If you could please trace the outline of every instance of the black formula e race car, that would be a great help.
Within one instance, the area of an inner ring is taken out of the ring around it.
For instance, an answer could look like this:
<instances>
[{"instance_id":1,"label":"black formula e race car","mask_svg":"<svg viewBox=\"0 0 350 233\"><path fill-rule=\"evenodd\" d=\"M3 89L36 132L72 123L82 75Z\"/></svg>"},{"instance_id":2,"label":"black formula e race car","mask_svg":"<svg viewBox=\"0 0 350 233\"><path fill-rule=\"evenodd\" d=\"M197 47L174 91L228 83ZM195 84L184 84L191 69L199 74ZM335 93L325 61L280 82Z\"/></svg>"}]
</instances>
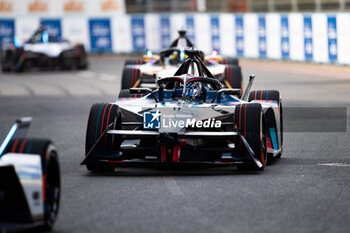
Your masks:
<instances>
[{"instance_id":1,"label":"black formula e race car","mask_svg":"<svg viewBox=\"0 0 350 233\"><path fill-rule=\"evenodd\" d=\"M87 55L83 44L73 44L66 40L50 35L43 25L40 25L39 29L23 44L18 43L15 38L13 42L1 44L0 57L1 55L1 67L3 72L15 71L18 72L30 69L31 67L48 68L75 69L80 69L84 70L88 67Z\"/></svg>"},{"instance_id":2,"label":"black formula e race car","mask_svg":"<svg viewBox=\"0 0 350 233\"><path fill-rule=\"evenodd\" d=\"M32 118L22 118L15 123L0 146L0 226L1 232L14 231L18 231L26 229L32 229L51 230L56 219L58 213L60 198L60 172L57 154L56 150L51 141L46 139L37 139L27 138L26 135Z\"/></svg>"},{"instance_id":3,"label":"black formula e race car","mask_svg":"<svg viewBox=\"0 0 350 233\"><path fill-rule=\"evenodd\" d=\"M157 80L164 77L168 77L173 75L188 56L188 52L191 51L194 45L186 35L186 31L181 30L178 37L171 43L170 47L161 51L159 55L153 55L151 51L147 51L146 55L144 55L142 59L134 59L125 61L125 66L123 70L121 82L121 89L126 89L130 88L143 87L155 89ZM243 84L241 68L238 63L238 58L224 58L218 55L216 51L213 51L213 54L205 56L203 52L199 52L198 57L202 60L213 75L227 88L240 88L243 92Z\"/></svg>"},{"instance_id":4,"label":"black formula e race car","mask_svg":"<svg viewBox=\"0 0 350 233\"><path fill-rule=\"evenodd\" d=\"M272 159L280 157L282 153L282 104L279 92L275 90L265 90L249 92L255 76L250 77L249 83L241 99L235 96L241 96L241 90L223 88L221 82L216 79L201 60L197 51L191 51L188 57L173 76L160 79L156 82L158 87L155 91L147 88L133 88L128 90L131 97L122 97L111 103L99 103L92 105L87 126L86 139L86 156L82 163L88 170L96 172L101 171L105 172L112 171L117 166L126 166L136 164L201 164L236 165L240 169L262 170L265 166L268 157Z\"/></svg>"}]
</instances>

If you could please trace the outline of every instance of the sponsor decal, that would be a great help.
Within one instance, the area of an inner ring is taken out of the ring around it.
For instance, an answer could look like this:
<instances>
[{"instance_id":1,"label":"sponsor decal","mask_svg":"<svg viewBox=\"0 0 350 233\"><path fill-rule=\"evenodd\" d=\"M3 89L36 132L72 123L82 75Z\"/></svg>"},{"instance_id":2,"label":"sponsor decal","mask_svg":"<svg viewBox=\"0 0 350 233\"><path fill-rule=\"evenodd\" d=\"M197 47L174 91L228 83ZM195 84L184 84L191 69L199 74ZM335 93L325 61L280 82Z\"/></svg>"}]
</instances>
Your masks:
<instances>
[{"instance_id":1,"label":"sponsor decal","mask_svg":"<svg viewBox=\"0 0 350 233\"><path fill-rule=\"evenodd\" d=\"M41 23L43 24L49 35L53 36L54 37L60 38L61 36L61 23L60 19L41 19Z\"/></svg>"},{"instance_id":2,"label":"sponsor decal","mask_svg":"<svg viewBox=\"0 0 350 233\"><path fill-rule=\"evenodd\" d=\"M329 61L333 62L337 61L337 49L338 51L337 44L337 34L336 21L336 17L334 16L329 16L327 20L327 24L328 40L328 47Z\"/></svg>"},{"instance_id":3,"label":"sponsor decal","mask_svg":"<svg viewBox=\"0 0 350 233\"><path fill-rule=\"evenodd\" d=\"M44 13L48 12L48 4L46 2L38 0L36 0L34 1L29 3L28 6L28 12L33 13Z\"/></svg>"},{"instance_id":4,"label":"sponsor decal","mask_svg":"<svg viewBox=\"0 0 350 233\"><path fill-rule=\"evenodd\" d=\"M0 45L3 43L8 43L12 41L14 37L14 30L15 32L14 24L14 20L10 19L0 19Z\"/></svg>"},{"instance_id":5,"label":"sponsor decal","mask_svg":"<svg viewBox=\"0 0 350 233\"><path fill-rule=\"evenodd\" d=\"M211 21L211 29L212 49L220 53L220 33L219 20L218 16L211 16L210 23Z\"/></svg>"},{"instance_id":6,"label":"sponsor decal","mask_svg":"<svg viewBox=\"0 0 350 233\"><path fill-rule=\"evenodd\" d=\"M108 19L90 19L89 22L90 39L91 51L96 52L104 51L105 52L110 52L112 49L111 35L110 24L110 20Z\"/></svg>"},{"instance_id":7,"label":"sponsor decal","mask_svg":"<svg viewBox=\"0 0 350 233\"><path fill-rule=\"evenodd\" d=\"M266 57L267 44L266 43L266 21L265 16L259 16L258 23L258 41L259 53L259 57L264 58Z\"/></svg>"},{"instance_id":8,"label":"sponsor decal","mask_svg":"<svg viewBox=\"0 0 350 233\"><path fill-rule=\"evenodd\" d=\"M239 15L241 16L236 16L235 21L235 25L236 43L236 51L238 56L243 56L244 54L244 34L243 27L244 25L243 16Z\"/></svg>"},{"instance_id":9,"label":"sponsor decal","mask_svg":"<svg viewBox=\"0 0 350 233\"><path fill-rule=\"evenodd\" d=\"M13 11L13 7L12 3L11 3L7 1L4 0L0 1L0 12L5 13L12 13Z\"/></svg>"},{"instance_id":10,"label":"sponsor decal","mask_svg":"<svg viewBox=\"0 0 350 233\"><path fill-rule=\"evenodd\" d=\"M194 43L195 43L195 31L194 20L193 16L187 16L186 19L186 34L189 39Z\"/></svg>"},{"instance_id":11,"label":"sponsor decal","mask_svg":"<svg viewBox=\"0 0 350 233\"><path fill-rule=\"evenodd\" d=\"M205 120L197 120L190 115L183 113L176 113L172 114L164 115L158 110L156 111L152 111L144 112L143 125L144 129L148 129L181 128L195 127L198 128L220 128L222 123L221 121L214 118L209 118Z\"/></svg>"},{"instance_id":12,"label":"sponsor decal","mask_svg":"<svg viewBox=\"0 0 350 233\"><path fill-rule=\"evenodd\" d=\"M112 0L105 0L107 1L102 1L101 4L101 10L104 11L117 11L118 9L118 3L116 1Z\"/></svg>"},{"instance_id":13,"label":"sponsor decal","mask_svg":"<svg viewBox=\"0 0 350 233\"><path fill-rule=\"evenodd\" d=\"M135 16L131 18L131 28L133 44L133 50L135 51L139 51L144 52L145 48L145 33L144 18L141 16Z\"/></svg>"},{"instance_id":14,"label":"sponsor decal","mask_svg":"<svg viewBox=\"0 0 350 233\"><path fill-rule=\"evenodd\" d=\"M80 1L75 0L72 0L65 2L64 7L64 12L83 12L84 10L84 6L82 2Z\"/></svg>"},{"instance_id":15,"label":"sponsor decal","mask_svg":"<svg viewBox=\"0 0 350 233\"><path fill-rule=\"evenodd\" d=\"M143 124L145 129L158 129L162 126L160 126L161 122L161 113L158 111L151 111L149 112L144 112L144 118Z\"/></svg>"},{"instance_id":16,"label":"sponsor decal","mask_svg":"<svg viewBox=\"0 0 350 233\"><path fill-rule=\"evenodd\" d=\"M166 48L170 45L171 41L170 36L170 23L169 16L162 15L160 19L161 40L161 44L162 48Z\"/></svg>"},{"instance_id":17,"label":"sponsor decal","mask_svg":"<svg viewBox=\"0 0 350 233\"><path fill-rule=\"evenodd\" d=\"M313 47L312 28L312 20L311 16L304 16L304 50L305 60L309 61L313 59Z\"/></svg>"},{"instance_id":18,"label":"sponsor decal","mask_svg":"<svg viewBox=\"0 0 350 233\"><path fill-rule=\"evenodd\" d=\"M286 16L282 16L281 19L281 50L282 58L284 59L288 59L289 57L289 28L288 17Z\"/></svg>"}]
</instances>

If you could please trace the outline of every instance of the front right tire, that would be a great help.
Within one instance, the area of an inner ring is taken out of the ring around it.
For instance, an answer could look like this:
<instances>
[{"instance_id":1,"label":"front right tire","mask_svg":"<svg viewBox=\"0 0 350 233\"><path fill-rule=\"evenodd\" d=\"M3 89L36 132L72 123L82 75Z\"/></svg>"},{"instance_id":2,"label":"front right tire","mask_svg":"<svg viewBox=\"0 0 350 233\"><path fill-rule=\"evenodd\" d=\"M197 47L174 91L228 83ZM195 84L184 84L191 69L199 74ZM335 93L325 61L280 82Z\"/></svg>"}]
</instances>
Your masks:
<instances>
[{"instance_id":1,"label":"front right tire","mask_svg":"<svg viewBox=\"0 0 350 233\"><path fill-rule=\"evenodd\" d=\"M274 157L269 155L269 159L277 159L281 157L282 156L283 148L283 111L282 102L280 94L281 93L277 90L257 90L255 91L251 91L249 94L248 100L249 102L254 100L263 101L276 101L276 102L279 107L279 117L280 125L279 129L276 125L277 124L271 124L275 121L271 121L267 123L269 124L268 128L274 128L276 126L276 132L279 132L280 136L280 140L279 145L280 143L281 152Z\"/></svg>"},{"instance_id":2,"label":"front right tire","mask_svg":"<svg viewBox=\"0 0 350 233\"><path fill-rule=\"evenodd\" d=\"M120 129L121 125L120 118L120 114L118 106L113 104L99 103L92 105L90 112L88 121L86 134L85 153L87 155L91 149L96 143L103 133L108 127L112 122L113 124L112 129ZM113 150L119 148L120 144L120 136L106 134L96 146L93 153L98 156L98 154ZM111 164L101 162L94 160L87 163L86 167L89 171L98 172L110 172L114 171L114 166Z\"/></svg>"}]
</instances>

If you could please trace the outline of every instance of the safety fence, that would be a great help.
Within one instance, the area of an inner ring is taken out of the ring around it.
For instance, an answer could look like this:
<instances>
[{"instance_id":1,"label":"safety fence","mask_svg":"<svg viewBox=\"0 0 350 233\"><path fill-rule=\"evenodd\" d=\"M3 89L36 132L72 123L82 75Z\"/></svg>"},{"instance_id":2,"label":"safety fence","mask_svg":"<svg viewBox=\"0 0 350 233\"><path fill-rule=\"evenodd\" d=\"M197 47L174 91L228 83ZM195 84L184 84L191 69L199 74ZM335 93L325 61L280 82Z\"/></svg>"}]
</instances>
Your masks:
<instances>
[{"instance_id":1,"label":"safety fence","mask_svg":"<svg viewBox=\"0 0 350 233\"><path fill-rule=\"evenodd\" d=\"M28 39L38 26L40 22L44 24L51 34L68 39L73 42L83 42L90 52L124 53L143 52L147 49L158 51L168 46L173 39L177 37L179 29L186 29L188 37L195 42L196 47L207 53L217 50L221 55L261 59L289 60L322 63L333 63L350 65L350 13L291 13L285 14L277 13L257 14L253 13L239 14L224 13L212 14L184 14L138 14L132 15L120 14L108 17L66 16L60 18L50 17L30 16L6 17L0 16L0 41L12 40L14 36L20 41Z\"/></svg>"}]
</instances>

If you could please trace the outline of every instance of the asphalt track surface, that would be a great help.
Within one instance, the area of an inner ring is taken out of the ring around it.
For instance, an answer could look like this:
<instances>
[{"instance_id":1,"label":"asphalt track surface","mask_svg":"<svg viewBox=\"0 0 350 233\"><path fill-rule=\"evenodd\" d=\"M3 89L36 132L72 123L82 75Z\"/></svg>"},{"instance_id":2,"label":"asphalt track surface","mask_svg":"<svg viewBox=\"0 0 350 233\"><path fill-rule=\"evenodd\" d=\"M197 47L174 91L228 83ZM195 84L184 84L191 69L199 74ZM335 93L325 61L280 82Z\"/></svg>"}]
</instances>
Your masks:
<instances>
[{"instance_id":1,"label":"asphalt track surface","mask_svg":"<svg viewBox=\"0 0 350 233\"><path fill-rule=\"evenodd\" d=\"M284 153L281 159L261 172L238 172L232 167L193 169L156 170L149 168L121 168L110 174L95 174L87 172L85 167L79 165L84 156L84 147L86 124L90 107L95 102L112 102L116 97L119 90L123 58L114 56L90 57L90 67L88 71L34 71L18 74L0 74L0 138L3 138L16 118L29 115L34 118L29 136L52 138L59 153L62 177L62 194L60 211L54 232L231 232L300 232L350 232L350 135L349 131L350 83L350 68L277 62L243 60L241 63L246 83L248 75L253 73L257 75L253 89L278 89L282 94L284 107L348 107L347 127L344 132L286 132L284 136Z\"/></svg>"}]
</instances>

